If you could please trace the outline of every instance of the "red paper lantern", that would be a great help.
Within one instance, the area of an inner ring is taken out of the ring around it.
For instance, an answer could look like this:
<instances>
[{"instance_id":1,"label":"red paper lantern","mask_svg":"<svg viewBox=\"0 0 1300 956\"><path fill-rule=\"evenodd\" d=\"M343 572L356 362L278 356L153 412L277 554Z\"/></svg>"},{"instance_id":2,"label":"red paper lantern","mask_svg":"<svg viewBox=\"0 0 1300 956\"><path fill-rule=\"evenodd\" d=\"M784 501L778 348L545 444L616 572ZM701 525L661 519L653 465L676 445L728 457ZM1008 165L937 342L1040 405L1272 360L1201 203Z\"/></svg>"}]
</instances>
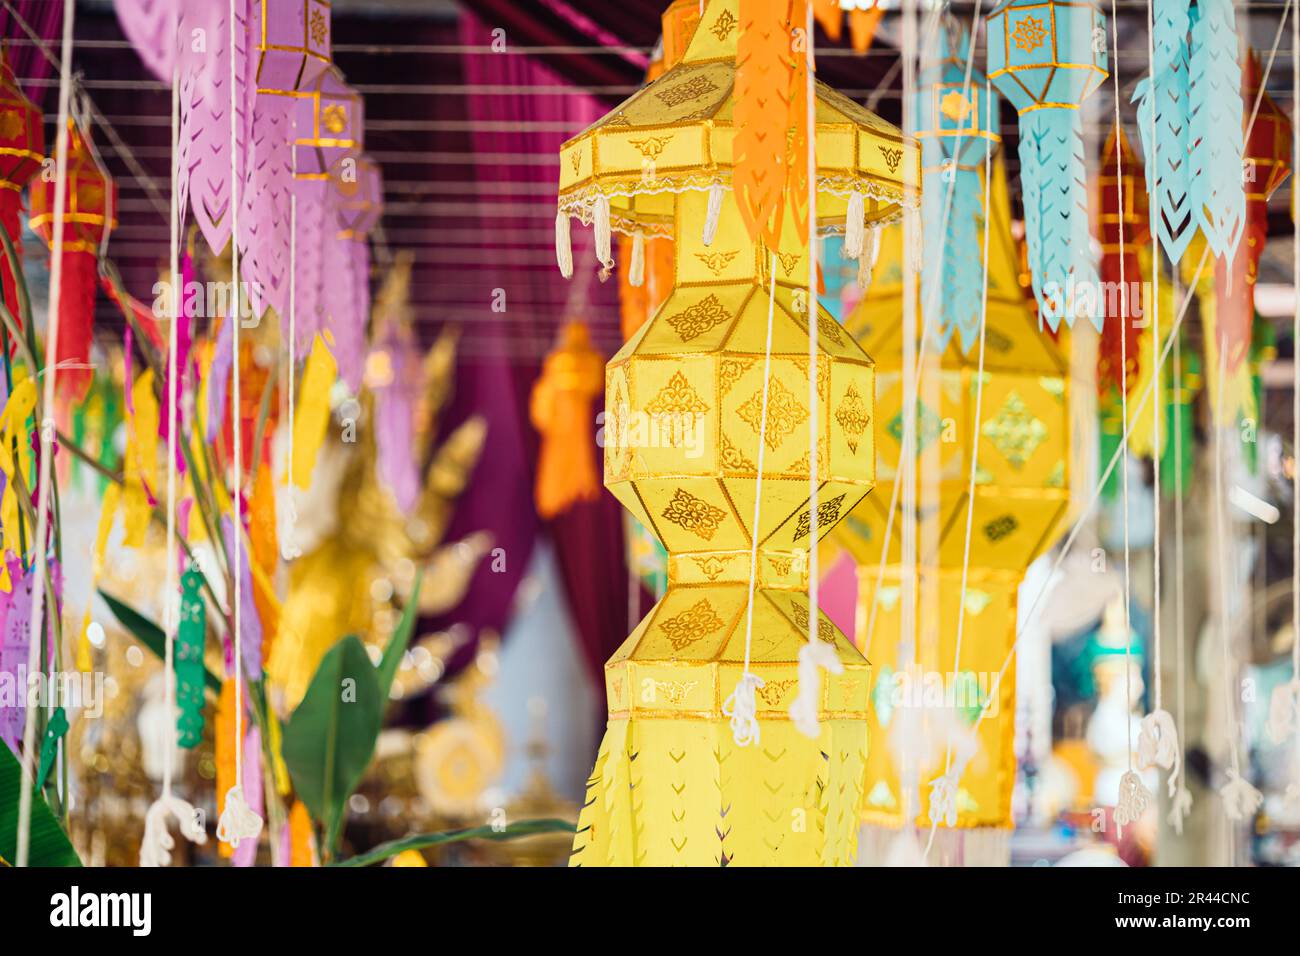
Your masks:
<instances>
[{"instance_id":1,"label":"red paper lantern","mask_svg":"<svg viewBox=\"0 0 1300 956\"><path fill-rule=\"evenodd\" d=\"M1142 298L1142 272L1139 249L1150 242L1148 197L1141 166L1121 128L1113 127L1106 141L1098 174L1099 207L1098 230L1102 248L1099 273L1107 288L1125 287L1124 295L1114 298L1119 314L1110 317L1100 336L1098 360L1098 389L1103 398L1113 389L1117 392L1125 380L1130 391L1134 388L1140 371L1139 330L1134 321L1140 313L1149 320L1145 310L1148 305Z\"/></svg>"},{"instance_id":2,"label":"red paper lantern","mask_svg":"<svg viewBox=\"0 0 1300 956\"><path fill-rule=\"evenodd\" d=\"M16 83L6 48L0 48L0 225L11 240L16 254L21 251L19 213L22 208L22 191L40 168L44 157L43 114L24 94ZM4 302L15 319L21 320L18 310L14 276L6 262L0 262L0 282L3 288Z\"/></svg>"},{"instance_id":3,"label":"red paper lantern","mask_svg":"<svg viewBox=\"0 0 1300 956\"><path fill-rule=\"evenodd\" d=\"M117 187L97 162L88 142L74 122L69 121L65 205L62 228L63 248L58 341L54 361L61 365L57 378L60 393L78 399L83 398L93 376L89 367L98 256L101 243L116 224ZM55 226L54 219L55 181L42 178L32 186L30 227L52 247Z\"/></svg>"}]
</instances>

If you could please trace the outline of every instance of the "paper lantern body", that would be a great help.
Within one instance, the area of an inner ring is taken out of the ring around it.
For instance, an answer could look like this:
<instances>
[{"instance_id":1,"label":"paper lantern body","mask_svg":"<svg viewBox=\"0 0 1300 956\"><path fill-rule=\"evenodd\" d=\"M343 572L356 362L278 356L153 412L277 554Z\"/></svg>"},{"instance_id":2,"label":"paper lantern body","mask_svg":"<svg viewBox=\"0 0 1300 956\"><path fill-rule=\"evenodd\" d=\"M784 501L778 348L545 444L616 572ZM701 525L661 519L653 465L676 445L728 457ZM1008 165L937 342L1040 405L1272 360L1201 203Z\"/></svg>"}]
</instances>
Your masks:
<instances>
[{"instance_id":1,"label":"paper lantern body","mask_svg":"<svg viewBox=\"0 0 1300 956\"><path fill-rule=\"evenodd\" d=\"M260 0L253 22L258 29L256 84L259 92L282 94L310 89L330 64L331 50L331 12L329 3L324 0Z\"/></svg>"},{"instance_id":2,"label":"paper lantern body","mask_svg":"<svg viewBox=\"0 0 1300 956\"><path fill-rule=\"evenodd\" d=\"M70 120L63 233L64 251L97 252L106 228L110 230L116 227L117 185L107 178L96 162L87 143L75 125ZM31 190L29 226L49 244L53 239L55 182L38 181Z\"/></svg>"},{"instance_id":3,"label":"paper lantern body","mask_svg":"<svg viewBox=\"0 0 1300 956\"><path fill-rule=\"evenodd\" d=\"M340 162L359 156L364 144L364 117L362 97L344 81L342 73L334 66L324 70L297 101L295 120L296 135L295 144L296 179L301 180L325 181Z\"/></svg>"},{"instance_id":4,"label":"paper lantern body","mask_svg":"<svg viewBox=\"0 0 1300 956\"><path fill-rule=\"evenodd\" d=\"M1037 107L1076 107L1107 78L1107 38L1104 18L1091 4L1078 2L1043 2L1039 0L1011 0L992 13L987 19L988 76L1019 113Z\"/></svg>"},{"instance_id":5,"label":"paper lantern body","mask_svg":"<svg viewBox=\"0 0 1300 956\"><path fill-rule=\"evenodd\" d=\"M377 164L367 157L361 157L356 161L355 175L331 177L335 205L338 211L340 227L339 237L364 241L381 218L383 207L383 184L381 172Z\"/></svg>"},{"instance_id":6,"label":"paper lantern body","mask_svg":"<svg viewBox=\"0 0 1300 956\"><path fill-rule=\"evenodd\" d=\"M44 158L43 113L23 93L15 81L6 51L0 54L0 189L18 192L28 183L38 170Z\"/></svg>"}]
</instances>

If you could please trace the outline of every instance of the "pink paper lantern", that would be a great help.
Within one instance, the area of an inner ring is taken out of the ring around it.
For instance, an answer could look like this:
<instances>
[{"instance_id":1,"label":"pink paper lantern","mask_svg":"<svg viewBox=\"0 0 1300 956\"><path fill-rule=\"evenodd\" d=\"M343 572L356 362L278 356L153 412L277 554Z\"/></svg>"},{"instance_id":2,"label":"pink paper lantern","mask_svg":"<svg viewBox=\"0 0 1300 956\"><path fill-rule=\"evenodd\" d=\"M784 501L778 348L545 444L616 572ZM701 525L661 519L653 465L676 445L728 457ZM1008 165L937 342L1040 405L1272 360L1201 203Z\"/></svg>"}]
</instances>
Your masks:
<instances>
[{"instance_id":1,"label":"pink paper lantern","mask_svg":"<svg viewBox=\"0 0 1300 956\"><path fill-rule=\"evenodd\" d=\"M383 192L382 175L377 164L368 157L362 156L356 160L354 177L341 175L330 178L335 191L335 202L339 213L340 237L357 239L363 241L378 222L382 212Z\"/></svg>"},{"instance_id":2,"label":"pink paper lantern","mask_svg":"<svg viewBox=\"0 0 1300 956\"><path fill-rule=\"evenodd\" d=\"M331 31L330 4L324 0L258 0L259 9L254 15L253 27L257 30L257 87L259 93L289 94L311 89L330 64L331 52Z\"/></svg>"},{"instance_id":3,"label":"pink paper lantern","mask_svg":"<svg viewBox=\"0 0 1300 956\"><path fill-rule=\"evenodd\" d=\"M299 180L325 182L332 170L346 159L355 159L362 151L364 139L364 111L362 96L346 83L342 73L335 66L329 66L310 87L297 97L295 152L296 176Z\"/></svg>"}]
</instances>

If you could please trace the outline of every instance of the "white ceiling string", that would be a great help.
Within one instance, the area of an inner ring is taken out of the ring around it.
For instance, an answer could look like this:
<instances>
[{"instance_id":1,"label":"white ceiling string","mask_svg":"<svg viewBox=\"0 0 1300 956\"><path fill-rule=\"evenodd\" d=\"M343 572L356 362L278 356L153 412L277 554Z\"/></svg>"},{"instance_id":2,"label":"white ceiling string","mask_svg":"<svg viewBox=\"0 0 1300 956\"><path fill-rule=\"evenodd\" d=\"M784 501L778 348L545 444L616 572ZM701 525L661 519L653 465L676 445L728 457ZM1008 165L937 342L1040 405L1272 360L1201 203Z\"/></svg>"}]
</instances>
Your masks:
<instances>
[{"instance_id":1,"label":"white ceiling string","mask_svg":"<svg viewBox=\"0 0 1300 956\"><path fill-rule=\"evenodd\" d=\"M42 403L41 410L36 528L33 546L35 551L27 669L28 674L44 673L45 667L42 651L45 647L45 587L48 574L47 552L53 453L52 445L55 429L54 410L61 300L66 202L72 54L75 0L64 0L59 91L50 275ZM33 788L25 782L35 779L36 742L35 738L37 706L27 707L24 728L22 760L24 779L20 797L15 864L19 869L28 865L30 847L30 831Z\"/></svg>"}]
</instances>

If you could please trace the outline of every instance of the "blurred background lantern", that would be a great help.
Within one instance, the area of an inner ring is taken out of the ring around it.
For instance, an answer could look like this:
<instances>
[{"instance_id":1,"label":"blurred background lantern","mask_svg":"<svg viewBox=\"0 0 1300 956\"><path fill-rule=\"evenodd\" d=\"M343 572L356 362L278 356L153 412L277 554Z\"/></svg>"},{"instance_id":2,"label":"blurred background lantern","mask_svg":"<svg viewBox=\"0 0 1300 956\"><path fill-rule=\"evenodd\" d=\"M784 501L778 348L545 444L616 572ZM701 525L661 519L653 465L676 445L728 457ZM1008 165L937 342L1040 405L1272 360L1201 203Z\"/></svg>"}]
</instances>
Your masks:
<instances>
[{"instance_id":1,"label":"blurred background lantern","mask_svg":"<svg viewBox=\"0 0 1300 956\"><path fill-rule=\"evenodd\" d=\"M42 113L23 93L15 81L6 46L0 49L0 226L9 238L15 253L21 251L21 232L19 216L22 206L21 192L39 169L44 158L44 130ZM16 320L21 321L12 272L7 261L0 263L0 280L3 284L4 302Z\"/></svg>"},{"instance_id":2,"label":"blurred background lantern","mask_svg":"<svg viewBox=\"0 0 1300 956\"><path fill-rule=\"evenodd\" d=\"M808 247L793 228L783 230L779 249L770 250L747 233L720 146L731 139L738 18L737 0L709 2L682 61L561 150L559 239L566 237L569 215L597 223L598 258L601 229L672 237L676 284L661 306L609 363L606 371L605 485L668 549L667 593L605 666L610 719L588 786L572 857L576 865L844 865L854 858L864 750L868 665L824 614L817 625L845 668L821 684L821 736L811 740L796 729L787 712L798 688L797 661L809 624L807 550L868 492L874 479L871 361L824 309L817 310L820 441L814 450L808 436ZM817 85L819 183L842 191L818 195L817 212L823 231L842 230L850 194L865 192L864 223L870 226L895 216L915 194L915 146L872 113ZM758 539L751 673L765 681L755 697L763 747L737 747L722 708L744 673L751 542ZM754 527L770 284L775 289L759 527ZM822 485L816 517L807 506L810 454L817 454ZM791 810L821 822L790 832ZM669 787L637 787L651 778ZM646 158L655 174L643 179Z\"/></svg>"},{"instance_id":3,"label":"blurred background lantern","mask_svg":"<svg viewBox=\"0 0 1300 956\"><path fill-rule=\"evenodd\" d=\"M338 220L335 234L325 240L324 287L328 329L332 335L335 354L341 376L354 392L360 387L365 358L365 340L366 324L370 311L370 265L369 234L378 222L383 210L383 182L379 166L365 156L357 158L354 167L337 168L330 176L332 214Z\"/></svg>"},{"instance_id":4,"label":"blurred background lantern","mask_svg":"<svg viewBox=\"0 0 1300 956\"><path fill-rule=\"evenodd\" d=\"M331 13L329 3L324 0L260 0L258 13L254 15L254 26L260 29L257 51L258 57L256 79L258 92L302 91L310 88L331 63Z\"/></svg>"},{"instance_id":5,"label":"blurred background lantern","mask_svg":"<svg viewBox=\"0 0 1300 956\"><path fill-rule=\"evenodd\" d=\"M990 80L1020 113L1020 156L1026 232L1034 291L1041 319L1055 330L1063 317L1069 326L1082 314L1100 330L1104 316L1097 296L1098 276L1091 249L1088 189L1079 106L1108 77L1104 16L1088 3L1010 0L987 17L987 69Z\"/></svg>"},{"instance_id":6,"label":"blurred background lantern","mask_svg":"<svg viewBox=\"0 0 1300 956\"><path fill-rule=\"evenodd\" d=\"M83 133L74 120L69 120L65 204L62 227L63 253L58 336L55 360L60 366L56 381L61 395L82 399L93 377L90 363L98 257L101 247L116 224L117 186L108 176L95 155L87 132ZM31 213L28 225L52 248L55 227L54 214L56 182L42 178L34 183L30 196Z\"/></svg>"},{"instance_id":7,"label":"blurred background lantern","mask_svg":"<svg viewBox=\"0 0 1300 956\"><path fill-rule=\"evenodd\" d=\"M299 97L295 118L295 177L302 182L325 182L337 164L360 155L364 141L364 125L363 102L361 95L345 82L342 71L331 65L304 89L305 94Z\"/></svg>"},{"instance_id":8,"label":"blurred background lantern","mask_svg":"<svg viewBox=\"0 0 1300 956\"><path fill-rule=\"evenodd\" d=\"M912 823L929 830L930 781L945 771L951 742L954 761L969 759L958 779L956 835L942 826L935 850L946 862L991 863L1006 860L1014 778L1015 661L999 684L996 678L1015 641L1018 588L1028 565L1054 542L1069 511L1072 468L1067 354L1064 348L1038 329L1034 311L1019 281L1019 250L1011 235L1006 177L999 159L992 184L984 370L967 590L961 591L979 361L978 350L967 356L954 341L940 354L928 347L916 414L917 456L925 462L921 473L938 476L930 497L921 496L922 522L915 597L916 661L899 659L906 595L901 541L904 511L896 511L881 574L883 546L902 444L903 284L901 229L887 229L870 290L845 324L877 361L878 485L834 533L858 562L859 588L856 641L876 670L868 719L870 746L864 803L864 862L878 864L889 858L894 832ZM935 679L943 681L944 706L931 706ZM959 614L965 612L960 660L955 656Z\"/></svg>"}]
</instances>

